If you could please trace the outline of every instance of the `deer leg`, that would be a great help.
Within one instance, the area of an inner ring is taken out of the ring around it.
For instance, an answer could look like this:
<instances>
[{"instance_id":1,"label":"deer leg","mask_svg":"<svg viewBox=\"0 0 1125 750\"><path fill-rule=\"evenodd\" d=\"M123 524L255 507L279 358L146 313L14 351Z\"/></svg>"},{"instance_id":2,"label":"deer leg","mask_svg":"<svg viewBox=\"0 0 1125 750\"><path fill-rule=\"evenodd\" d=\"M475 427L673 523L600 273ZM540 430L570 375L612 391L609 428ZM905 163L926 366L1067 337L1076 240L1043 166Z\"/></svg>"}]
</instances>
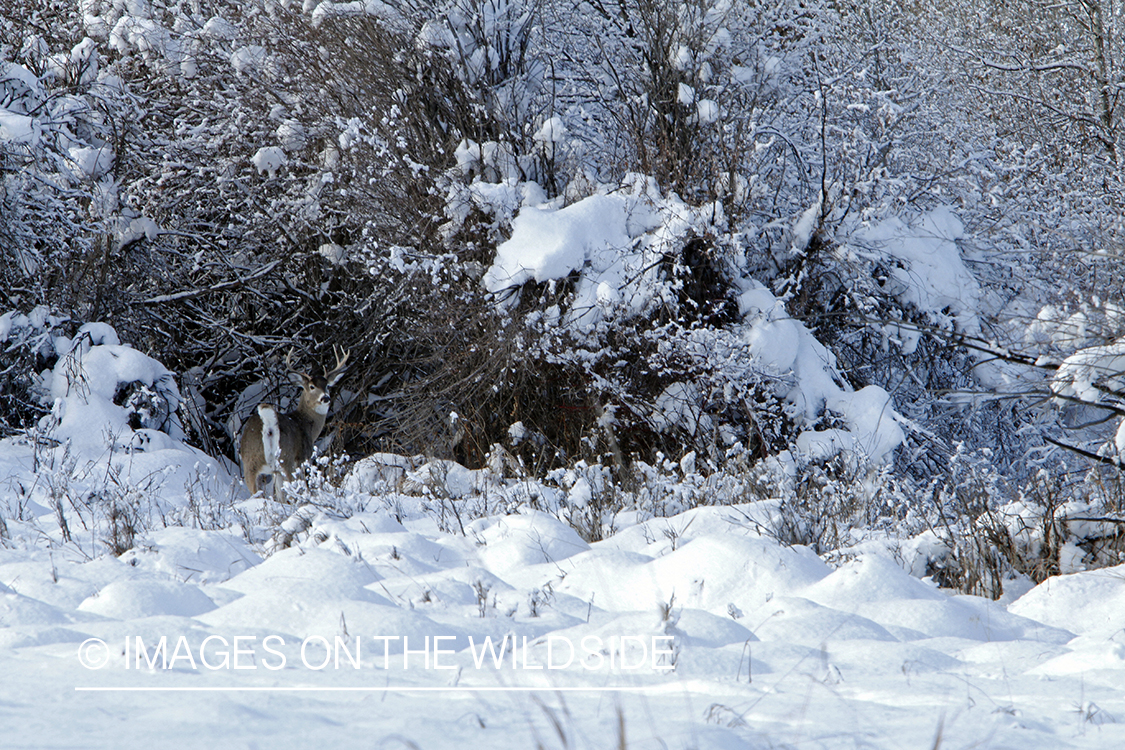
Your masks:
<instances>
[{"instance_id":1,"label":"deer leg","mask_svg":"<svg viewBox=\"0 0 1125 750\"><path fill-rule=\"evenodd\" d=\"M287 465L283 462L280 466L280 471L273 475L275 486L275 499L280 502L288 503L289 501L282 489L283 485L292 481L292 476Z\"/></svg>"}]
</instances>

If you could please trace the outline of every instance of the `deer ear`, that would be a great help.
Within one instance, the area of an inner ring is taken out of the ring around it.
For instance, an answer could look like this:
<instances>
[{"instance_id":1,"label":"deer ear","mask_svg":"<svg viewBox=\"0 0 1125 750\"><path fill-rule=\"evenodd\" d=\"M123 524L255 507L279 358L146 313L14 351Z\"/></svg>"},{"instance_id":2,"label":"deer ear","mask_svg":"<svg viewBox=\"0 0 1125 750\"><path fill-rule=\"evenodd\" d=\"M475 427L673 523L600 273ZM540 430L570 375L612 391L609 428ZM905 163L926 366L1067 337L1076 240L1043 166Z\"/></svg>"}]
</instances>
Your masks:
<instances>
[{"instance_id":1,"label":"deer ear","mask_svg":"<svg viewBox=\"0 0 1125 750\"><path fill-rule=\"evenodd\" d=\"M288 374L290 381L294 384L303 388L305 387L308 379L308 376L302 373L291 371Z\"/></svg>"}]
</instances>

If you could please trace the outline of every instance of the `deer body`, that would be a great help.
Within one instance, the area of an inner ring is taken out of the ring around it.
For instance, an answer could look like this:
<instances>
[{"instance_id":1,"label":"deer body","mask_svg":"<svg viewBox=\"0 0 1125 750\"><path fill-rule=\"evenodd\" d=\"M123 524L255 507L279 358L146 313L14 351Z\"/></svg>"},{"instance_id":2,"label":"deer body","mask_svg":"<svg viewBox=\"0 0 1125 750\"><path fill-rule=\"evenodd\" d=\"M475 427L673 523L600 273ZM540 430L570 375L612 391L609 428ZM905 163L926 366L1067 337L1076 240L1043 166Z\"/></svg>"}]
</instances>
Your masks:
<instances>
[{"instance_id":1,"label":"deer body","mask_svg":"<svg viewBox=\"0 0 1125 750\"><path fill-rule=\"evenodd\" d=\"M282 415L274 404L262 403L244 425L240 442L240 455L245 483L252 494L258 493L262 477L269 475L273 481L273 496L279 500L280 480L291 481L297 468L311 457L315 443L324 427L331 399L329 390L341 377L348 356L345 352L342 358L338 356L336 369L322 375L311 376L304 372L290 371L289 377L293 383L302 387L302 395L296 408Z\"/></svg>"}]
</instances>

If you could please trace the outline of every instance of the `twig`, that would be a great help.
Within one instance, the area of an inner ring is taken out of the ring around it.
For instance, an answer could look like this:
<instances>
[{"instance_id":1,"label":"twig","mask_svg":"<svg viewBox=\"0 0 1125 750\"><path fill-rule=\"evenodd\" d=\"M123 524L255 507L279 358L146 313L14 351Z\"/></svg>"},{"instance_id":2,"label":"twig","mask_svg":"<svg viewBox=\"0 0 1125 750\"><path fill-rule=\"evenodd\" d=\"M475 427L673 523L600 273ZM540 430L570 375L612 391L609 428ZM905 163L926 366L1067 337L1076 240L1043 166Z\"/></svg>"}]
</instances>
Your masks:
<instances>
[{"instance_id":1,"label":"twig","mask_svg":"<svg viewBox=\"0 0 1125 750\"><path fill-rule=\"evenodd\" d=\"M159 304L195 298L207 294L240 286L267 275L283 261L279 259L271 262L248 276L238 279L218 283L207 288L185 291L164 295L160 295L144 300L139 304Z\"/></svg>"},{"instance_id":2,"label":"twig","mask_svg":"<svg viewBox=\"0 0 1125 750\"><path fill-rule=\"evenodd\" d=\"M1043 437L1044 441L1056 446L1073 452L1077 454L1095 461L1120 469L1122 465L1119 458L1109 458L1076 446L1058 441L1046 435Z\"/></svg>"}]
</instances>

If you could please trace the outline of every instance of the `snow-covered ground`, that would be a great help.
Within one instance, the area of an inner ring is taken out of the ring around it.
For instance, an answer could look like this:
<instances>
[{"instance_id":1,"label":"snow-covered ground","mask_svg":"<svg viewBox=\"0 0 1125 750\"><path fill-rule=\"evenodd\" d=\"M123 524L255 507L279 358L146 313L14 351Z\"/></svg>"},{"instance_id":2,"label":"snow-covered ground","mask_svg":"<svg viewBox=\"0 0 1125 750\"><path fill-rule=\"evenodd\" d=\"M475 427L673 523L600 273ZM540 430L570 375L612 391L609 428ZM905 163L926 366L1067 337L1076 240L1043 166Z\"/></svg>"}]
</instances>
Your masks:
<instances>
[{"instance_id":1,"label":"snow-covered ground","mask_svg":"<svg viewBox=\"0 0 1125 750\"><path fill-rule=\"evenodd\" d=\"M246 542L227 533L172 527L150 532L125 556L78 560L72 550L33 545L23 531L51 519L9 524L15 541L0 551L0 702L6 722L4 747L306 747L311 742L341 741L343 747L617 747L621 731L629 747L937 747L1051 748L1125 747L1125 567L1052 578L1008 606L940 591L879 556L867 556L833 569L805 549L783 547L751 530L752 505L702 508L623 529L607 540L589 546L557 518L538 512L476 520L461 534L442 533L426 516L399 522L383 507L341 520L319 512L300 545L262 559ZM19 469L21 459L5 444L4 470Z\"/></svg>"}]
</instances>

